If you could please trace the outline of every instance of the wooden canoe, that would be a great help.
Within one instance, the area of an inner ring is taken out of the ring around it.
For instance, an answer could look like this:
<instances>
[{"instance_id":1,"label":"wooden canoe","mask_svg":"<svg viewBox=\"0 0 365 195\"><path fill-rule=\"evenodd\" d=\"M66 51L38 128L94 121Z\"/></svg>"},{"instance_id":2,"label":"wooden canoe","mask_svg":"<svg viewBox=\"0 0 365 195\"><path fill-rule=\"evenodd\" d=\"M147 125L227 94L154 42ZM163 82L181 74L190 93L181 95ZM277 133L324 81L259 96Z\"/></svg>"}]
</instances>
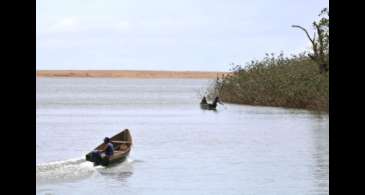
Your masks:
<instances>
[{"instance_id":1,"label":"wooden canoe","mask_svg":"<svg viewBox=\"0 0 365 195\"><path fill-rule=\"evenodd\" d=\"M86 155L86 160L94 163L94 166L100 165L105 166L119 162L123 162L126 159L130 152L132 145L132 140L131 135L128 129L126 129L121 132L117 134L110 138L111 142L112 143L114 147L114 151L113 155L109 158L105 156L104 157L100 157L100 156L97 158L93 157L93 152L100 150L105 147L105 144L103 143L98 146L92 151L87 154Z\"/></svg>"}]
</instances>

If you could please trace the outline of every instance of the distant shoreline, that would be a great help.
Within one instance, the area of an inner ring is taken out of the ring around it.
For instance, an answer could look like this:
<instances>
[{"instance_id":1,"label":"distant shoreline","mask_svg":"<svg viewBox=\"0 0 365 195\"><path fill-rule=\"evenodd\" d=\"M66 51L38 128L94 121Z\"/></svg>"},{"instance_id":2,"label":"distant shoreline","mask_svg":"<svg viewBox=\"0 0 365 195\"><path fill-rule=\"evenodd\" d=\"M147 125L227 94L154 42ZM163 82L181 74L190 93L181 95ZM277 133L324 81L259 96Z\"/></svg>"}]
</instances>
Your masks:
<instances>
[{"instance_id":1,"label":"distant shoreline","mask_svg":"<svg viewBox=\"0 0 365 195\"><path fill-rule=\"evenodd\" d=\"M126 70L37 70L36 75L38 77L98 77L121 78L144 78L148 79L159 78L181 78L202 79L211 79L224 76L222 75L232 74L229 72L225 72L203 71L148 71Z\"/></svg>"}]
</instances>

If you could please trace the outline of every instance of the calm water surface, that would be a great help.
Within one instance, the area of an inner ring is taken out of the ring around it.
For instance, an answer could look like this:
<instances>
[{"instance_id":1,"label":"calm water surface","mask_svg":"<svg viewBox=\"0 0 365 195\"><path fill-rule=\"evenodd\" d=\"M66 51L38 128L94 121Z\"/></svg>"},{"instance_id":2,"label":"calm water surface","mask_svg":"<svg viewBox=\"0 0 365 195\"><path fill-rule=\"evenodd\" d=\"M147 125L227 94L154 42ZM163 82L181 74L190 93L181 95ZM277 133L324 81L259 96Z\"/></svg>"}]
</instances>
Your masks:
<instances>
[{"instance_id":1,"label":"calm water surface","mask_svg":"<svg viewBox=\"0 0 365 195\"><path fill-rule=\"evenodd\" d=\"M209 85L210 80L180 79L151 79L61 78L37 78L37 140L36 157L37 161L36 174L38 194L197 194L274 194L282 195L289 194L328 194L329 167L328 124L328 115L301 110L237 105L232 104L218 105L218 112L199 110L200 92ZM111 136L126 128L130 128L134 144L129 159L123 163L110 168L94 167L90 163L83 160L84 155L100 143L105 136Z\"/></svg>"}]
</instances>

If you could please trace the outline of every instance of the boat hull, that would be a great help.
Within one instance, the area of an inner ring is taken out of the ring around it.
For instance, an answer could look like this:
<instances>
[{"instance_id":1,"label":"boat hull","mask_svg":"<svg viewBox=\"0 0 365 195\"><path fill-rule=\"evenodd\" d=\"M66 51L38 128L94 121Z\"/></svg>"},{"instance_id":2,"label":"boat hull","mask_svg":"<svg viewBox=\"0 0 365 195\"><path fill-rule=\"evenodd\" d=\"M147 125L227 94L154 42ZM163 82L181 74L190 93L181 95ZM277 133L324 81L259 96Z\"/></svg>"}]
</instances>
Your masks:
<instances>
[{"instance_id":1,"label":"boat hull","mask_svg":"<svg viewBox=\"0 0 365 195\"><path fill-rule=\"evenodd\" d=\"M200 104L201 109L210 110L216 110L216 105L208 104Z\"/></svg>"},{"instance_id":2,"label":"boat hull","mask_svg":"<svg viewBox=\"0 0 365 195\"><path fill-rule=\"evenodd\" d=\"M128 151L121 155L114 155L110 158L106 157L107 156L101 157L100 154L94 151L92 151L86 155L86 160L92 162L93 162L94 166L98 166L99 165L104 166L108 166L113 164L118 163L124 162L127 158L129 154L130 151Z\"/></svg>"}]
</instances>

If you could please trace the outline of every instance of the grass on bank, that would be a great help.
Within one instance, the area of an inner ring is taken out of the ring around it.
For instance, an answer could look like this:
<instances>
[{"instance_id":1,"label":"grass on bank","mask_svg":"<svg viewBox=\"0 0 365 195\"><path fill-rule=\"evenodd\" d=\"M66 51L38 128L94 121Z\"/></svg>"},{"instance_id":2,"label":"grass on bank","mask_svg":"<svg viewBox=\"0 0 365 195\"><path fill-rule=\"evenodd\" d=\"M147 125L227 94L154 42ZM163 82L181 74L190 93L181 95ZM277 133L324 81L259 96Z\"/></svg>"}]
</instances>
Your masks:
<instances>
[{"instance_id":1,"label":"grass on bank","mask_svg":"<svg viewBox=\"0 0 365 195\"><path fill-rule=\"evenodd\" d=\"M305 53L297 55L292 55L289 59L282 54L275 56L274 54L268 55L263 59L258 61L252 61L244 67L238 65L232 68L233 74L218 79L208 91L208 97L219 95L224 102L253 105L286 107L291 108L301 108L310 110L323 111L328 112L329 102L329 72L320 74L318 65L308 58Z\"/></svg>"}]
</instances>

